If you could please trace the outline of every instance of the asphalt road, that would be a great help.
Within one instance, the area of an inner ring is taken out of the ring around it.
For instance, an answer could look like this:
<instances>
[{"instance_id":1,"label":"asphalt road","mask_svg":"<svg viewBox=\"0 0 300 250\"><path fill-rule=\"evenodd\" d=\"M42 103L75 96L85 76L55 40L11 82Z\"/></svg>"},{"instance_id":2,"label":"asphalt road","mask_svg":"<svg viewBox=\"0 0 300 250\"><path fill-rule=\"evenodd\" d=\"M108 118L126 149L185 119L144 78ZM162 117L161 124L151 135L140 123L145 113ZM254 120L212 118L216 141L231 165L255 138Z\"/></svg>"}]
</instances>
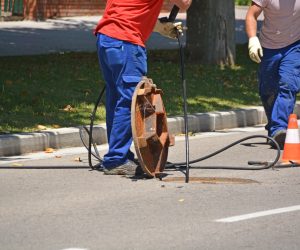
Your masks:
<instances>
[{"instance_id":1,"label":"asphalt road","mask_svg":"<svg viewBox=\"0 0 300 250\"><path fill-rule=\"evenodd\" d=\"M0 235L1 249L12 250L55 250L78 249L94 250L105 249L263 249L299 249L300 219L300 168L287 168L259 170L243 170L191 169L190 177L202 178L202 182L191 181L187 183L176 181L166 182L173 177L185 178L182 172L169 169L165 171L166 175L161 181L154 179L138 179L115 176L104 176L101 172L84 169L75 169L71 167L88 167L86 149L75 148L56 151L52 154L40 153L4 158L0 163ZM210 159L196 164L204 166L247 166L247 160L271 161L275 156L276 151L264 144L265 139L252 139ZM200 134L190 137L190 158L194 159L212 152L236 140L255 134L264 134L263 127L256 127ZM185 161L184 137L177 136L175 147L170 148L168 160L172 162ZM100 153L106 152L105 146L100 146ZM209 177L210 182L205 182L203 177ZM221 183L222 178L228 178L226 183ZM234 178L239 178L241 183L236 183ZM78 163L78 156L82 161Z\"/></svg>"},{"instance_id":2,"label":"asphalt road","mask_svg":"<svg viewBox=\"0 0 300 250\"><path fill-rule=\"evenodd\" d=\"M0 158L0 249L11 250L58 250L141 249L268 249L299 249L300 241L300 193L299 168L287 168L259 170L231 170L190 168L190 183L175 181L166 182L173 177L185 178L184 173L170 169L165 171L166 176L160 181L156 179L139 179L116 176L104 176L101 172L89 171L86 150L82 148L61 149L52 153L39 153L12 157ZM95 49L94 38L90 32L95 23L77 20L49 20L43 23L47 28L38 28L39 23L29 27L6 27L0 22L0 55L13 55L38 53L47 53ZM199 166L225 166L246 167L248 160L270 161L275 158L275 151L266 146L263 139L253 139L205 161L195 164ZM262 127L239 129L198 134L190 137L190 158L195 159L212 152L234 141L253 134L265 134ZM184 136L176 139L176 145L170 149L168 160L172 162L185 161L185 149ZM237 30L244 38L242 17L237 17ZM103 155L106 149L106 145L98 147ZM198 178L196 183L192 178Z\"/></svg>"}]
</instances>

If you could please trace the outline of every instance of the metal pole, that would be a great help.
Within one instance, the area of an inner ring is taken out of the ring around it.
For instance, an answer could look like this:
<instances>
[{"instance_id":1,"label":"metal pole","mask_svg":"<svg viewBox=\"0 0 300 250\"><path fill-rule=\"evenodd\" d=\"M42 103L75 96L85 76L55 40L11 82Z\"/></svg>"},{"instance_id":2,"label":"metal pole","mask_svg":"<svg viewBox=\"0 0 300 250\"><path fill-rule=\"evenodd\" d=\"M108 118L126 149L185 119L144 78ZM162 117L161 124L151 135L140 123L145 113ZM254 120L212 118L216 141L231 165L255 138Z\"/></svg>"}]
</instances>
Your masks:
<instances>
[{"instance_id":1,"label":"metal pole","mask_svg":"<svg viewBox=\"0 0 300 250\"><path fill-rule=\"evenodd\" d=\"M187 106L187 101L186 84L184 68L184 56L182 44L180 37L181 35L177 29L177 37L179 46L180 54L181 77L182 81L183 96L184 102L183 108L184 112L184 120L185 140L185 145L186 153L185 151L186 157L186 177L185 182L188 183L189 181L189 142L188 127ZM175 5L174 5L169 16L165 21L174 22L179 11L179 7Z\"/></svg>"},{"instance_id":2,"label":"metal pole","mask_svg":"<svg viewBox=\"0 0 300 250\"><path fill-rule=\"evenodd\" d=\"M180 59L181 71L182 85L184 105L183 104L184 114L184 122L185 140L185 144L186 164L186 175L185 182L188 183L189 181L189 140L188 129L187 102L187 97L186 84L184 66L184 55L183 50L182 43L180 40L180 35L178 31L177 34L178 38L180 53Z\"/></svg>"}]
</instances>

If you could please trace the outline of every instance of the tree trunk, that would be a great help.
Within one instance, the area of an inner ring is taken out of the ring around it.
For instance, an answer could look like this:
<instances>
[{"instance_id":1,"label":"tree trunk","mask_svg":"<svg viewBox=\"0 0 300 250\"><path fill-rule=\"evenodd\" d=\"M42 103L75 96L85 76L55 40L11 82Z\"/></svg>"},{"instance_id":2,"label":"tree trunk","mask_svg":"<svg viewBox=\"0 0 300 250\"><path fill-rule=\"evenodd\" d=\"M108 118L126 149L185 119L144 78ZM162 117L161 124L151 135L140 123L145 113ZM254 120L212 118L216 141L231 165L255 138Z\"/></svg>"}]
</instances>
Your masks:
<instances>
[{"instance_id":1,"label":"tree trunk","mask_svg":"<svg viewBox=\"0 0 300 250\"><path fill-rule=\"evenodd\" d=\"M193 2L187 13L187 50L188 60L201 63L224 65L234 65L235 61L235 9L234 0L193 0Z\"/></svg>"}]
</instances>

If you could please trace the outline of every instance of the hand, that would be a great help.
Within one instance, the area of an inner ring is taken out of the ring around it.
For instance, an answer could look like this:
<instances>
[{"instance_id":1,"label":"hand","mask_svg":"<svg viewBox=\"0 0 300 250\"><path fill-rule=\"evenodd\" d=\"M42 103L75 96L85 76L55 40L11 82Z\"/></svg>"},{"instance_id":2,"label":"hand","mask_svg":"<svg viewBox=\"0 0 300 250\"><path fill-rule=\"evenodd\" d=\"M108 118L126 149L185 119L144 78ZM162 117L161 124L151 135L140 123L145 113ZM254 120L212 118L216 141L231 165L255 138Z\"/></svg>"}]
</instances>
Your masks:
<instances>
[{"instance_id":1,"label":"hand","mask_svg":"<svg viewBox=\"0 0 300 250\"><path fill-rule=\"evenodd\" d=\"M252 60L257 63L260 63L261 61L261 57L263 57L263 50L262 48L259 40L257 36L249 38L248 48L249 50L249 55L251 59Z\"/></svg>"},{"instance_id":2,"label":"hand","mask_svg":"<svg viewBox=\"0 0 300 250\"><path fill-rule=\"evenodd\" d=\"M183 35L183 31L182 22L173 23L171 22L162 22L158 20L157 21L154 30L154 32L157 32L164 36L174 39L178 38L177 37L177 32L181 35Z\"/></svg>"}]
</instances>

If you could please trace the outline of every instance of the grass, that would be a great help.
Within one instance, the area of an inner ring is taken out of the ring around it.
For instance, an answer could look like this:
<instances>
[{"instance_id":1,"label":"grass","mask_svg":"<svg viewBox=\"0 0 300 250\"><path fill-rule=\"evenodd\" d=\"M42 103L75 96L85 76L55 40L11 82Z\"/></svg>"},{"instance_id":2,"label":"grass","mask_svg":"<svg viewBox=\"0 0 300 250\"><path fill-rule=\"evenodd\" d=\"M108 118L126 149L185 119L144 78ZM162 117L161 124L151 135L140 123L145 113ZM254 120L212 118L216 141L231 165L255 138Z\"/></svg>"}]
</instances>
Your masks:
<instances>
[{"instance_id":1,"label":"grass","mask_svg":"<svg viewBox=\"0 0 300 250\"><path fill-rule=\"evenodd\" d=\"M247 6L245 5L250 5L252 1L250 0L235 0L235 4L238 5Z\"/></svg>"},{"instance_id":2,"label":"grass","mask_svg":"<svg viewBox=\"0 0 300 250\"><path fill-rule=\"evenodd\" d=\"M53 128L74 126L89 124L89 117L100 90L104 85L99 69L96 53L66 53L46 55L32 56L0 57L0 132L4 133L36 131L44 126L48 128ZM186 72L188 103L188 112L190 113L232 109L249 105L260 105L257 89L256 71L258 66L249 60L246 46L237 46L237 65L231 68L205 65L186 64ZM148 51L148 72L154 83L164 90L164 101L168 115L172 116L182 114L183 101L181 96L182 90L179 69L179 58L178 51L168 50L164 51ZM102 104L98 110L97 123L105 121L105 110Z\"/></svg>"}]
</instances>

